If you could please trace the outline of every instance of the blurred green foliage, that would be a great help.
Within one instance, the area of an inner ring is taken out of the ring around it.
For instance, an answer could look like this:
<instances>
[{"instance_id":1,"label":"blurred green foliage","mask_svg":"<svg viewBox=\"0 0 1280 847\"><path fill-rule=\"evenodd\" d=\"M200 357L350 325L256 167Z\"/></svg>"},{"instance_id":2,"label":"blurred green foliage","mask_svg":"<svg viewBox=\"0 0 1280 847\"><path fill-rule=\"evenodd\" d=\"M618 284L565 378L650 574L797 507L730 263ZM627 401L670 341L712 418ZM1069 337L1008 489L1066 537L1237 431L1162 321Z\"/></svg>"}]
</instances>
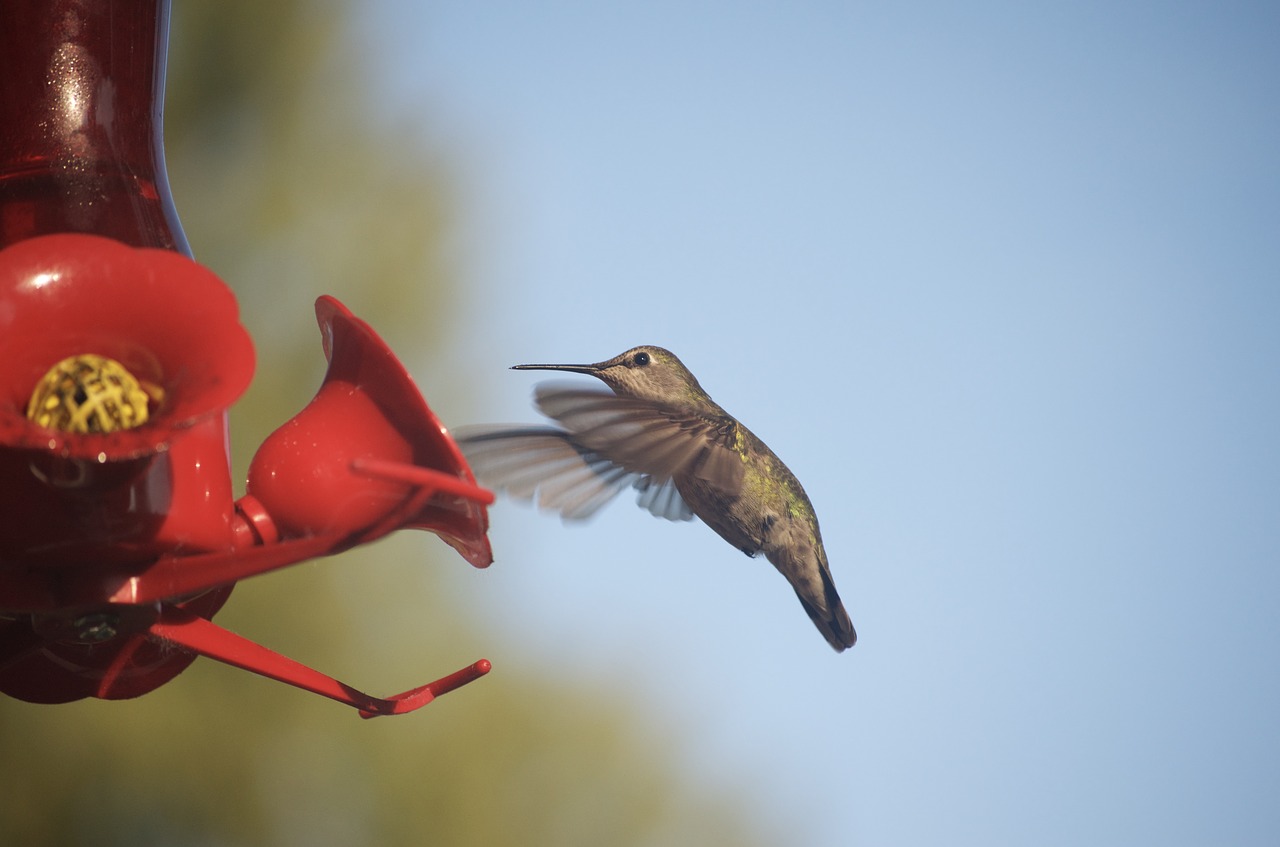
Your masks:
<instances>
[{"instance_id":1,"label":"blurred green foliage","mask_svg":"<svg viewBox=\"0 0 1280 847\"><path fill-rule=\"evenodd\" d=\"M497 660L494 673L411 716L363 722L348 708L202 659L175 681L135 701L38 706L0 698L0 844L188 845L291 844L608 845L761 844L741 797L695 781L679 760L680 739L627 702L627 693L572 678L567 669L515 667ZM357 7L332 2L179 0L173 12L166 112L168 167L179 210L195 254L235 288L260 357L254 385L232 412L233 456L238 480L261 439L304 406L318 386L325 365L310 304L321 293L333 293L381 332L406 361L447 354L446 317L459 284L441 249L453 200L446 164L406 126L383 127L362 103L369 83L347 23ZM482 577L430 536L404 533L373 546L242 583L217 622L374 693L388 694L442 675L500 648L479 609L459 609L458 588ZM467 392L458 384L433 390Z\"/></svg>"}]
</instances>

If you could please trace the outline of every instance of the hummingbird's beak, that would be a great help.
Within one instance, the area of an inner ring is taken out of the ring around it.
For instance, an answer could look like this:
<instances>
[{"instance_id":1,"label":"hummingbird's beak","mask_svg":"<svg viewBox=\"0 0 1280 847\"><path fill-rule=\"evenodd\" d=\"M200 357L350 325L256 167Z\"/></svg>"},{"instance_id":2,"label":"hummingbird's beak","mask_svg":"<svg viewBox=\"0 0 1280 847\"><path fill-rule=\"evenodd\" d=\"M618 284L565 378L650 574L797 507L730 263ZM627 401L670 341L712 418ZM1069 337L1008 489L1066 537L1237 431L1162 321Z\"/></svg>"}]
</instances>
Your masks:
<instances>
[{"instance_id":1,"label":"hummingbird's beak","mask_svg":"<svg viewBox=\"0 0 1280 847\"><path fill-rule=\"evenodd\" d=\"M520 370L544 370L572 372L593 375L597 374L600 369L598 365L556 364L522 364L513 366L511 369Z\"/></svg>"}]
</instances>

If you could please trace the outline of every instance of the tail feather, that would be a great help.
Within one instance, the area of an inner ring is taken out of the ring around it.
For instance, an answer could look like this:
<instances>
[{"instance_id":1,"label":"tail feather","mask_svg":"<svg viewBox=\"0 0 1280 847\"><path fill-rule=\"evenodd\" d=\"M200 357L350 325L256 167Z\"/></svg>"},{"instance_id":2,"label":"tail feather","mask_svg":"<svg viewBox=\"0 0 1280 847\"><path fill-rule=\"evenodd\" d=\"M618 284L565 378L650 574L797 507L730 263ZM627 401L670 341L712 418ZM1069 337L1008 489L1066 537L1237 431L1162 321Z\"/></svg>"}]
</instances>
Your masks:
<instances>
[{"instance_id":1,"label":"tail feather","mask_svg":"<svg viewBox=\"0 0 1280 847\"><path fill-rule=\"evenodd\" d=\"M839 653L856 644L857 635L834 584L820 539L815 534L802 536L798 540L794 534L786 543L765 550L766 556L791 585L807 614L831 646Z\"/></svg>"},{"instance_id":2,"label":"tail feather","mask_svg":"<svg viewBox=\"0 0 1280 847\"><path fill-rule=\"evenodd\" d=\"M825 580L827 611L823 611L812 604L797 590L797 596L816 627L836 651L840 652L856 644L857 636L855 629L829 577Z\"/></svg>"},{"instance_id":3,"label":"tail feather","mask_svg":"<svg viewBox=\"0 0 1280 847\"><path fill-rule=\"evenodd\" d=\"M791 549L778 556L775 564L791 583L803 607L816 627L838 653L856 644L857 634L838 594L819 541L814 557L804 556L796 557Z\"/></svg>"}]
</instances>

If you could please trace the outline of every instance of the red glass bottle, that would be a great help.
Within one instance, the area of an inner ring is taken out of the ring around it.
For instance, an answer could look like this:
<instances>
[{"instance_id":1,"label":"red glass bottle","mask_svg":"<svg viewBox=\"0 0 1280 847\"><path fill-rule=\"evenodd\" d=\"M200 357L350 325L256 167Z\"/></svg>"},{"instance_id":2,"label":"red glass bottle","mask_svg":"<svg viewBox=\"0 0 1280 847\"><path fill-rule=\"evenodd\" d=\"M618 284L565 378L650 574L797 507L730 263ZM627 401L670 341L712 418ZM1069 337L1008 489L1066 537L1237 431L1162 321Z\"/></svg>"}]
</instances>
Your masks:
<instances>
[{"instance_id":1,"label":"red glass bottle","mask_svg":"<svg viewBox=\"0 0 1280 847\"><path fill-rule=\"evenodd\" d=\"M163 153L162 116L170 0L3 0L0 4L0 249L39 236L74 232L104 236L135 247L164 249L191 256L168 185ZM59 544L88 545L97 553L62 562L45 543L0 556L0 577L52 560L59 567L103 567L139 556L132 550L181 545L197 551L231 549L233 505L224 408L193 426L152 462L143 459L92 467L77 486L60 482L49 491L72 504L28 516L19 508L5 520L25 522L28 533L53 534ZM36 634L50 643L18 664L0 662L0 691L29 701L57 702L91 696L115 699L147 692L183 670L196 656L146 639L147 615L134 622L132 614L102 631L121 632L111 649L73 637L57 641L66 625L58 615L0 616L5 637L0 653L15 652ZM230 585L182 600L180 609L208 618L226 601ZM199 505L208 513L173 532L167 528L178 495ZM22 450L5 450L0 478L28 481L30 460ZM111 295L91 289L89 297ZM170 482L181 477L181 492Z\"/></svg>"},{"instance_id":2,"label":"red glass bottle","mask_svg":"<svg viewBox=\"0 0 1280 847\"><path fill-rule=\"evenodd\" d=\"M5 0L0 6L0 247L45 233L78 232L107 236L134 246L164 248L191 255L168 186L162 143L162 116L169 10L169 0Z\"/></svg>"}]
</instances>

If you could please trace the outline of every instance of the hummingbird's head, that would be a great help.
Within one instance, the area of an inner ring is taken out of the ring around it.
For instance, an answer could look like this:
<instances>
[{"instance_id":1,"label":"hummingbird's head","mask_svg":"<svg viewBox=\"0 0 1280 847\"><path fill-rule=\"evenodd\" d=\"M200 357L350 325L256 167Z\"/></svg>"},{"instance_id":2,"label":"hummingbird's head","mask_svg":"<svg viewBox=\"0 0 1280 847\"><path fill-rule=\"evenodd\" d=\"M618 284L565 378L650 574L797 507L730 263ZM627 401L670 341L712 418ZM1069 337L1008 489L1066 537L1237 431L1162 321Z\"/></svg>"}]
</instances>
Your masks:
<instances>
[{"instance_id":1,"label":"hummingbird's head","mask_svg":"<svg viewBox=\"0 0 1280 847\"><path fill-rule=\"evenodd\" d=\"M641 345L633 348L615 357L598 363L585 365L541 364L517 365L514 369L567 371L592 375L606 383L619 395L653 402L677 405L709 399L694 376L673 353L663 348L650 345Z\"/></svg>"}]
</instances>

